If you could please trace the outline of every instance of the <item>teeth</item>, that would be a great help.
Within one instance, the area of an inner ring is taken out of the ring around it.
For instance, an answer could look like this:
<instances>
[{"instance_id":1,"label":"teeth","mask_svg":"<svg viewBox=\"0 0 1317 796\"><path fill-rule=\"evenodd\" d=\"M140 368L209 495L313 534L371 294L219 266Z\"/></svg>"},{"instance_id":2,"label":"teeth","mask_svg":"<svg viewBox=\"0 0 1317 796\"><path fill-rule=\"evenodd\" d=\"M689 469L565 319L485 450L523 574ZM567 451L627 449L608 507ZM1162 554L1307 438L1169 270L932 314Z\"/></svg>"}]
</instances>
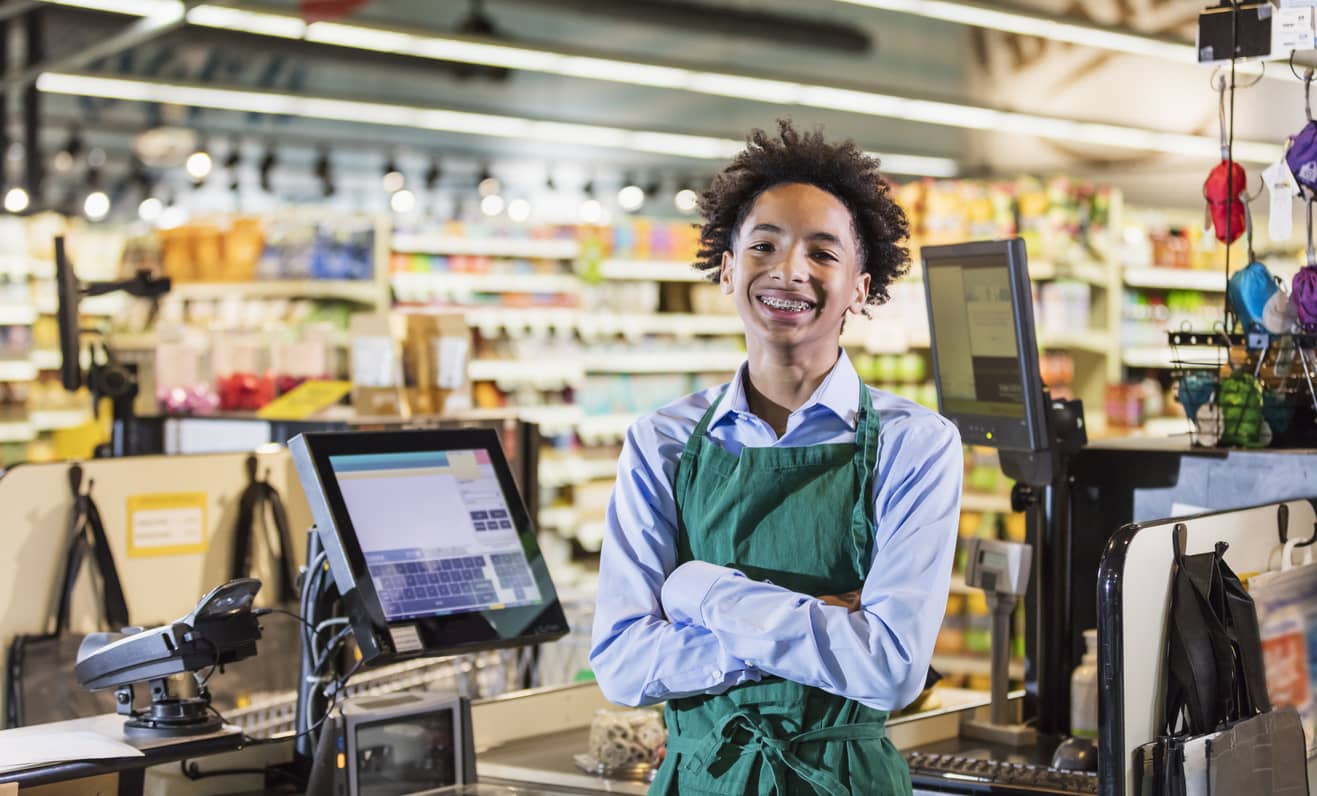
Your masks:
<instances>
[{"instance_id":1,"label":"teeth","mask_svg":"<svg viewBox=\"0 0 1317 796\"><path fill-rule=\"evenodd\" d=\"M810 305L807 302L791 300L765 296L759 298L762 302L771 308L787 311L800 312L808 309Z\"/></svg>"}]
</instances>

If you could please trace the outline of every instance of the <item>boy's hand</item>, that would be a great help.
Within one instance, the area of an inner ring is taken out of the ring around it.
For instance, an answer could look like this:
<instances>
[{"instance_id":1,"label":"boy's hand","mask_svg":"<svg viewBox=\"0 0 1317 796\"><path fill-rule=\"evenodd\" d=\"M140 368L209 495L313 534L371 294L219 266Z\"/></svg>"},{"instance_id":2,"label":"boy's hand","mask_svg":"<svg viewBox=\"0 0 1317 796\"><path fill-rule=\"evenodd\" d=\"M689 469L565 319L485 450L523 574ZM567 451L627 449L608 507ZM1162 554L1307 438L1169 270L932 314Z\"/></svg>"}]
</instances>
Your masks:
<instances>
[{"instance_id":1,"label":"boy's hand","mask_svg":"<svg viewBox=\"0 0 1317 796\"><path fill-rule=\"evenodd\" d=\"M860 599L861 592L857 590L837 595L820 595L818 598L826 604L836 606L845 607L851 612L859 611L861 606Z\"/></svg>"}]
</instances>

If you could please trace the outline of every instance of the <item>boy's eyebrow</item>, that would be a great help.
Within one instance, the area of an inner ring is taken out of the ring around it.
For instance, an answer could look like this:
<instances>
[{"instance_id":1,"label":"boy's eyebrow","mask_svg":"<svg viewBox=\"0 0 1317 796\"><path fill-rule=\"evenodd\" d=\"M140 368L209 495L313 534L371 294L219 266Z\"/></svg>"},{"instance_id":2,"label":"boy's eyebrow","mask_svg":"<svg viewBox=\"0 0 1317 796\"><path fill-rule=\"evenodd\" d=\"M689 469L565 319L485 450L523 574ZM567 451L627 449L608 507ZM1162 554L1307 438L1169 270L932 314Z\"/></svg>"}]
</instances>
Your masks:
<instances>
[{"instance_id":1,"label":"boy's eyebrow","mask_svg":"<svg viewBox=\"0 0 1317 796\"><path fill-rule=\"evenodd\" d=\"M818 241L830 243L844 248L844 241L834 234L820 231L810 234L807 239L813 241Z\"/></svg>"},{"instance_id":2,"label":"boy's eyebrow","mask_svg":"<svg viewBox=\"0 0 1317 796\"><path fill-rule=\"evenodd\" d=\"M784 230L776 225L768 223L759 223L751 231L752 233L761 231L779 234L783 234Z\"/></svg>"}]
</instances>

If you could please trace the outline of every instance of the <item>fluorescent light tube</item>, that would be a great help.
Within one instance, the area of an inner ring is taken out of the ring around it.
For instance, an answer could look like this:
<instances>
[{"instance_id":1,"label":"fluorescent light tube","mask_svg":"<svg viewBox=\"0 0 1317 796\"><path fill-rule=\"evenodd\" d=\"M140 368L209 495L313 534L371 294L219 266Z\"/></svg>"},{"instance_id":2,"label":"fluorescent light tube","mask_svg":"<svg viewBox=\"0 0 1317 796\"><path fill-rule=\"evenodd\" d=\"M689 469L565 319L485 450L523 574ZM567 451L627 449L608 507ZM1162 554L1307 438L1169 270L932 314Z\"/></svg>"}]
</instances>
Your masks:
<instances>
[{"instance_id":1,"label":"fluorescent light tube","mask_svg":"<svg viewBox=\"0 0 1317 796\"><path fill-rule=\"evenodd\" d=\"M1220 149L1215 137L1186 135L1141 128L1085 122L955 103L920 100L872 92L715 72L509 46L334 22L317 22L306 26L305 39L339 46L637 85L653 86L783 105L826 109L973 130L998 130L1072 143L1207 156ZM1241 159L1251 162L1272 162L1280 156L1282 147L1268 143L1241 141L1236 144ZM963 5L932 0L890 0L892 8L929 9L947 13ZM996 19L991 13L1031 20L1030 25L1061 25L1051 21L964 5L977 10L975 20ZM217 24L225 18L209 11L220 7L200 4L192 11ZM229 17L235 29L251 32L240 17ZM260 26L274 25L266 18L279 16L262 12ZM64 1L90 7L93 2ZM154 0L163 4L176 0Z\"/></svg>"},{"instance_id":2,"label":"fluorescent light tube","mask_svg":"<svg viewBox=\"0 0 1317 796\"><path fill-rule=\"evenodd\" d=\"M405 127L455 133L603 147L708 160L728 159L744 148L744 142L731 139L536 120L526 118L380 103L305 96L265 91L203 87L138 80L51 72L38 77L37 90L47 93L195 106L222 110L305 117L366 124ZM890 173L950 178L957 173L956 161L946 158L893 154L883 156L885 170Z\"/></svg>"},{"instance_id":3,"label":"fluorescent light tube","mask_svg":"<svg viewBox=\"0 0 1317 796\"><path fill-rule=\"evenodd\" d=\"M199 5L187 11L186 20L189 24L228 30L238 30L271 37L298 39L305 35L307 26L301 19L284 15L249 11L241 9L210 5Z\"/></svg>"},{"instance_id":4,"label":"fluorescent light tube","mask_svg":"<svg viewBox=\"0 0 1317 796\"><path fill-rule=\"evenodd\" d=\"M1108 50L1192 64L1198 62L1194 45L1162 40L1154 37L1102 29L1097 27L1070 23L1024 12L1008 11L977 4L939 0L839 0L852 4L939 20L963 25L1037 37Z\"/></svg>"}]
</instances>

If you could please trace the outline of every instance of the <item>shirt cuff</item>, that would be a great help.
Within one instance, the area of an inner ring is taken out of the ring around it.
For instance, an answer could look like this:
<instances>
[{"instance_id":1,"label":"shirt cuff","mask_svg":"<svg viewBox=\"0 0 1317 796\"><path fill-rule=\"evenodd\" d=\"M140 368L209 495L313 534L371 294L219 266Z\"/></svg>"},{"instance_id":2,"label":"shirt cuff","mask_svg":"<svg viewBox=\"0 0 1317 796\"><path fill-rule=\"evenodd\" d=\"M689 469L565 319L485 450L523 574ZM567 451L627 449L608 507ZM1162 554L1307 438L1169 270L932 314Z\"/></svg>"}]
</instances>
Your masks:
<instances>
[{"instance_id":1,"label":"shirt cuff","mask_svg":"<svg viewBox=\"0 0 1317 796\"><path fill-rule=\"evenodd\" d=\"M718 580L727 576L743 578L743 573L730 568L696 560L682 564L669 575L662 588L661 595L662 606L669 621L678 624L690 624L705 626L703 608L706 597Z\"/></svg>"}]
</instances>

